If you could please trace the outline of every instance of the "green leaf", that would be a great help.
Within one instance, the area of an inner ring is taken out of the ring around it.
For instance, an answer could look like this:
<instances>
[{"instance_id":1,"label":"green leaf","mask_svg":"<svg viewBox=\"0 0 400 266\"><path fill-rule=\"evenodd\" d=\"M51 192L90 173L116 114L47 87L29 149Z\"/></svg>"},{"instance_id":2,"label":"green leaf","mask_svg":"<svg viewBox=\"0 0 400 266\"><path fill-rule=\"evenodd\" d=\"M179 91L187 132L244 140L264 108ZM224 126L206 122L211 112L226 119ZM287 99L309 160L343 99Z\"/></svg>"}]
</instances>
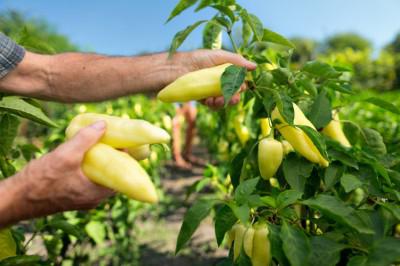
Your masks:
<instances>
[{"instance_id":1,"label":"green leaf","mask_svg":"<svg viewBox=\"0 0 400 266\"><path fill-rule=\"evenodd\" d=\"M330 164L328 168L325 169L324 177L325 187L326 185L326 190L329 190L339 181L345 170L345 167L342 165L335 163L331 164Z\"/></svg>"},{"instance_id":2,"label":"green leaf","mask_svg":"<svg viewBox=\"0 0 400 266\"><path fill-rule=\"evenodd\" d=\"M178 3L170 14L167 20L167 22L168 22L185 10L194 5L197 1L198 0L180 0L179 3Z\"/></svg>"},{"instance_id":3,"label":"green leaf","mask_svg":"<svg viewBox=\"0 0 400 266\"><path fill-rule=\"evenodd\" d=\"M294 120L294 115L293 100L287 95L281 92L274 94L276 102L279 112L283 117L288 124L292 125Z\"/></svg>"},{"instance_id":4,"label":"green leaf","mask_svg":"<svg viewBox=\"0 0 400 266\"><path fill-rule=\"evenodd\" d=\"M351 151L350 153L346 153L342 151L331 149L328 152L332 160L337 160L341 162L345 165L346 165L355 169L359 169L359 167L356 158L353 157ZM333 140L334 145L340 145L340 144L334 141ZM332 144L332 140L327 140L330 141Z\"/></svg>"},{"instance_id":5,"label":"green leaf","mask_svg":"<svg viewBox=\"0 0 400 266\"><path fill-rule=\"evenodd\" d=\"M12 163L11 164L10 160L9 160L2 156L0 156L0 169L3 176L4 177L8 177L14 175L16 172L16 170ZM0 177L1 179L1 174Z\"/></svg>"},{"instance_id":6,"label":"green leaf","mask_svg":"<svg viewBox=\"0 0 400 266\"><path fill-rule=\"evenodd\" d=\"M377 131L373 129L369 128L362 128L363 134L363 139L365 143L371 151L372 151L374 155L383 155L387 153L386 147L382 137L380 133Z\"/></svg>"},{"instance_id":7,"label":"green leaf","mask_svg":"<svg viewBox=\"0 0 400 266\"><path fill-rule=\"evenodd\" d=\"M318 93L318 91L316 87L312 81L310 80L312 79L305 78L300 80L299 80L296 82L297 86L301 87L305 90L311 95L309 96L315 97Z\"/></svg>"},{"instance_id":8,"label":"green leaf","mask_svg":"<svg viewBox=\"0 0 400 266\"><path fill-rule=\"evenodd\" d=\"M221 208L220 208L216 214L215 221L215 230L216 238L218 246L220 246L224 238L226 232L230 230L235 223L236 223L237 219L235 215L229 206L225 205Z\"/></svg>"},{"instance_id":9,"label":"green leaf","mask_svg":"<svg viewBox=\"0 0 400 266\"><path fill-rule=\"evenodd\" d=\"M273 43L285 46L292 48L295 48L295 45L291 42L281 35L266 28L265 29L264 27L262 40L264 41Z\"/></svg>"},{"instance_id":10,"label":"green leaf","mask_svg":"<svg viewBox=\"0 0 400 266\"><path fill-rule=\"evenodd\" d=\"M332 78L336 78L340 76L341 74L340 72L336 71L333 67L328 64L322 62L316 61L310 61L305 64L302 70L310 74L315 77L318 77L323 79Z\"/></svg>"},{"instance_id":11,"label":"green leaf","mask_svg":"<svg viewBox=\"0 0 400 266\"><path fill-rule=\"evenodd\" d=\"M268 237L270 241L271 247L271 253L272 257L276 259L280 264L281 265L289 265L289 263L287 259L283 250L282 240L280 234L280 227L277 225L273 224L269 224L268 226L269 232Z\"/></svg>"},{"instance_id":12,"label":"green leaf","mask_svg":"<svg viewBox=\"0 0 400 266\"><path fill-rule=\"evenodd\" d=\"M264 32L263 24L262 23L257 16L254 15L249 13L245 10L243 9L240 13L241 16L244 21L249 25L252 30L253 33L256 40L261 41L262 41Z\"/></svg>"},{"instance_id":13,"label":"green leaf","mask_svg":"<svg viewBox=\"0 0 400 266\"><path fill-rule=\"evenodd\" d=\"M106 235L106 228L104 223L97 221L93 221L93 220L86 224L85 229L85 230L90 237L94 240L97 245L101 244L104 242Z\"/></svg>"},{"instance_id":14,"label":"green leaf","mask_svg":"<svg viewBox=\"0 0 400 266\"><path fill-rule=\"evenodd\" d=\"M172 56L185 40L192 31L197 28L201 24L206 22L206 20L200 20L202 21L197 21L197 22L189 26L183 30L176 33L172 41L172 43L169 50L169 56Z\"/></svg>"},{"instance_id":15,"label":"green leaf","mask_svg":"<svg viewBox=\"0 0 400 266\"><path fill-rule=\"evenodd\" d=\"M326 150L326 146L324 140L324 139L319 132L308 126L302 125L296 125L296 127L298 127L302 129L307 135L311 140L316 147L324 158L327 159L328 159L328 155Z\"/></svg>"},{"instance_id":16,"label":"green leaf","mask_svg":"<svg viewBox=\"0 0 400 266\"><path fill-rule=\"evenodd\" d=\"M371 97L369 98L364 100L364 101L375 105L393 113L399 115L400 113L400 109L393 104L382 99L375 97Z\"/></svg>"},{"instance_id":17,"label":"green leaf","mask_svg":"<svg viewBox=\"0 0 400 266\"><path fill-rule=\"evenodd\" d=\"M19 122L18 118L12 115L10 115L6 113L2 116L0 116L0 153L4 156L6 156L10 151L12 147L13 143L14 140L17 135L18 131Z\"/></svg>"},{"instance_id":18,"label":"green leaf","mask_svg":"<svg viewBox=\"0 0 400 266\"><path fill-rule=\"evenodd\" d=\"M340 253L346 246L338 243L326 237L320 236L315 236L317 237L312 237L311 242L311 247L312 253L311 251L310 265L327 266L333 266L337 265L340 259Z\"/></svg>"},{"instance_id":19,"label":"green leaf","mask_svg":"<svg viewBox=\"0 0 400 266\"><path fill-rule=\"evenodd\" d=\"M203 32L203 48L208 49L221 49L221 47L217 47L222 29L220 25L215 22L216 21L211 20L206 24L204 29Z\"/></svg>"},{"instance_id":20,"label":"green leaf","mask_svg":"<svg viewBox=\"0 0 400 266\"><path fill-rule=\"evenodd\" d=\"M387 237L388 238L381 239L375 242L374 242L369 254L367 264L365 265L372 266L385 266L394 265L400 262L400 240L395 238L391 238Z\"/></svg>"},{"instance_id":21,"label":"green leaf","mask_svg":"<svg viewBox=\"0 0 400 266\"><path fill-rule=\"evenodd\" d=\"M54 229L58 229L69 235L75 236L76 238L81 239L82 239L84 234L83 233L82 229L79 226L71 224L68 222L69 221L56 219L49 222L48 225L49 226Z\"/></svg>"},{"instance_id":22,"label":"green leaf","mask_svg":"<svg viewBox=\"0 0 400 266\"><path fill-rule=\"evenodd\" d=\"M232 23L231 24L230 20L223 16L219 16L214 19L218 22L219 26L220 24L223 28L224 26L228 32L231 31Z\"/></svg>"},{"instance_id":23,"label":"green leaf","mask_svg":"<svg viewBox=\"0 0 400 266\"><path fill-rule=\"evenodd\" d=\"M294 153L290 153L286 158L283 163L283 170L284 176L286 180L289 184L291 188L303 194L306 180L310 175L313 169L313 165L305 159L301 157L299 157Z\"/></svg>"},{"instance_id":24,"label":"green leaf","mask_svg":"<svg viewBox=\"0 0 400 266\"><path fill-rule=\"evenodd\" d=\"M260 197L260 200L265 204L273 208L276 208L277 206L276 199L274 197L270 196L262 196L264 197Z\"/></svg>"},{"instance_id":25,"label":"green leaf","mask_svg":"<svg viewBox=\"0 0 400 266\"><path fill-rule=\"evenodd\" d=\"M353 92L350 84L346 83L340 83L336 81L328 80L323 84L326 88L330 89L343 93L350 94L354 94L354 92Z\"/></svg>"},{"instance_id":26,"label":"green leaf","mask_svg":"<svg viewBox=\"0 0 400 266\"><path fill-rule=\"evenodd\" d=\"M368 258L364 256L355 256L351 258L346 265L347 266L365 266Z\"/></svg>"},{"instance_id":27,"label":"green leaf","mask_svg":"<svg viewBox=\"0 0 400 266\"><path fill-rule=\"evenodd\" d=\"M195 12L201 11L200 10L205 8L209 6L210 6L213 1L214 0L201 0L198 6L196 7Z\"/></svg>"},{"instance_id":28,"label":"green leaf","mask_svg":"<svg viewBox=\"0 0 400 266\"><path fill-rule=\"evenodd\" d=\"M35 153L39 153L40 151L41 150L34 145L32 144L23 144L25 145L20 145L18 146L21 151L23 156L26 161L30 161L31 159L35 157Z\"/></svg>"},{"instance_id":29,"label":"green leaf","mask_svg":"<svg viewBox=\"0 0 400 266\"><path fill-rule=\"evenodd\" d=\"M239 205L246 203L248 198L255 190L258 183L260 179L258 178L253 178L244 181L240 183L238 187L236 188L234 197L236 201Z\"/></svg>"},{"instance_id":30,"label":"green leaf","mask_svg":"<svg viewBox=\"0 0 400 266\"><path fill-rule=\"evenodd\" d=\"M21 117L23 117L38 123L43 124L48 126L57 127L57 125L52 121L43 113L41 109L28 103L22 99L18 97L14 96L3 97L0 101L0 111L2 110L7 111Z\"/></svg>"},{"instance_id":31,"label":"green leaf","mask_svg":"<svg viewBox=\"0 0 400 266\"><path fill-rule=\"evenodd\" d=\"M337 197L321 194L320 193L317 197L303 201L302 203L310 207L318 210L324 215L339 223L350 227L360 233L368 234L372 234L375 232L366 225L364 221L358 216L354 209L346 205L341 201L336 198Z\"/></svg>"},{"instance_id":32,"label":"green leaf","mask_svg":"<svg viewBox=\"0 0 400 266\"><path fill-rule=\"evenodd\" d=\"M394 204L388 203L380 203L381 207L382 206L392 214L396 219L400 221L400 206Z\"/></svg>"},{"instance_id":33,"label":"green leaf","mask_svg":"<svg viewBox=\"0 0 400 266\"><path fill-rule=\"evenodd\" d=\"M20 255L22 256L18 256L10 257L0 261L0 266L31 266L41 265L39 264L41 261L41 257L36 255Z\"/></svg>"},{"instance_id":34,"label":"green leaf","mask_svg":"<svg viewBox=\"0 0 400 266\"><path fill-rule=\"evenodd\" d=\"M293 75L291 71L287 68L280 67L270 71L272 73L275 82L281 85L287 86L291 83L293 79Z\"/></svg>"},{"instance_id":35,"label":"green leaf","mask_svg":"<svg viewBox=\"0 0 400 266\"><path fill-rule=\"evenodd\" d=\"M235 215L241 222L243 224L247 225L250 215L250 208L247 203L240 206L238 206L234 204L229 204L230 207Z\"/></svg>"},{"instance_id":36,"label":"green leaf","mask_svg":"<svg viewBox=\"0 0 400 266\"><path fill-rule=\"evenodd\" d=\"M230 164L230 166L229 173L231 177L231 181L234 188L235 188L239 185L240 179L240 177L244 161L247 155L248 154L244 151L241 151L240 153L236 155Z\"/></svg>"},{"instance_id":37,"label":"green leaf","mask_svg":"<svg viewBox=\"0 0 400 266\"><path fill-rule=\"evenodd\" d=\"M285 222L284 222L282 226L280 236L282 240L283 244L283 249L285 254L289 261L291 266L306 266L310 265L309 263L309 259L311 251L309 240L304 232L292 226Z\"/></svg>"},{"instance_id":38,"label":"green leaf","mask_svg":"<svg viewBox=\"0 0 400 266\"><path fill-rule=\"evenodd\" d=\"M202 220L206 218L209 214L215 203L215 201L213 200L201 199L193 204L186 213L178 236L175 253L176 255L189 240L200 224Z\"/></svg>"},{"instance_id":39,"label":"green leaf","mask_svg":"<svg viewBox=\"0 0 400 266\"><path fill-rule=\"evenodd\" d=\"M221 87L224 98L225 105L226 107L229 103L233 95L239 90L245 79L247 71L245 67L241 67L233 65L232 65L228 67L227 67L221 77Z\"/></svg>"},{"instance_id":40,"label":"green leaf","mask_svg":"<svg viewBox=\"0 0 400 266\"><path fill-rule=\"evenodd\" d=\"M239 256L235 262L235 266L252 266L252 264L251 260L244 251L244 249L242 246Z\"/></svg>"},{"instance_id":41,"label":"green leaf","mask_svg":"<svg viewBox=\"0 0 400 266\"><path fill-rule=\"evenodd\" d=\"M211 5L210 7L215 9L219 11L222 14L228 16L232 23L235 21L235 16L233 12L229 7L221 5Z\"/></svg>"},{"instance_id":42,"label":"green leaf","mask_svg":"<svg viewBox=\"0 0 400 266\"><path fill-rule=\"evenodd\" d=\"M322 91L315 99L308 116L309 119L316 128L319 129L325 127L332 119L332 110L331 103L329 99L326 95L326 91Z\"/></svg>"},{"instance_id":43,"label":"green leaf","mask_svg":"<svg viewBox=\"0 0 400 266\"><path fill-rule=\"evenodd\" d=\"M363 183L355 176L351 174L345 173L341 178L341 184L344 189L347 194L357 188L361 187Z\"/></svg>"},{"instance_id":44,"label":"green leaf","mask_svg":"<svg viewBox=\"0 0 400 266\"><path fill-rule=\"evenodd\" d=\"M277 205L279 209L285 208L285 207L295 203L299 199L302 197L303 193L295 190L285 190L278 195L277 200Z\"/></svg>"},{"instance_id":45,"label":"green leaf","mask_svg":"<svg viewBox=\"0 0 400 266\"><path fill-rule=\"evenodd\" d=\"M243 41L242 46L246 46L247 45L249 40L251 36L251 32L252 32L251 28L248 22L244 21L242 21L242 39Z\"/></svg>"}]
</instances>

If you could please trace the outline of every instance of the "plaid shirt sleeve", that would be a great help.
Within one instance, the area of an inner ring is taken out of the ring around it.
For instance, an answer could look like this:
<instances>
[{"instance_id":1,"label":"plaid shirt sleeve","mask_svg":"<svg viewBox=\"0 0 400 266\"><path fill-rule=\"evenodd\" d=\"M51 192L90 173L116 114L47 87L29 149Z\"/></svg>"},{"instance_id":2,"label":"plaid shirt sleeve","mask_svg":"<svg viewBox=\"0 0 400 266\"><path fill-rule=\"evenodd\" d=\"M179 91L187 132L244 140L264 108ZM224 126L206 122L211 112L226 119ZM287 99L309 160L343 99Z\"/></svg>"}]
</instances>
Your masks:
<instances>
[{"instance_id":1,"label":"plaid shirt sleeve","mask_svg":"<svg viewBox=\"0 0 400 266\"><path fill-rule=\"evenodd\" d=\"M17 66L19 62L21 62L25 54L25 50L24 49L2 33L0 31L0 79L7 75L7 74Z\"/></svg>"}]
</instances>

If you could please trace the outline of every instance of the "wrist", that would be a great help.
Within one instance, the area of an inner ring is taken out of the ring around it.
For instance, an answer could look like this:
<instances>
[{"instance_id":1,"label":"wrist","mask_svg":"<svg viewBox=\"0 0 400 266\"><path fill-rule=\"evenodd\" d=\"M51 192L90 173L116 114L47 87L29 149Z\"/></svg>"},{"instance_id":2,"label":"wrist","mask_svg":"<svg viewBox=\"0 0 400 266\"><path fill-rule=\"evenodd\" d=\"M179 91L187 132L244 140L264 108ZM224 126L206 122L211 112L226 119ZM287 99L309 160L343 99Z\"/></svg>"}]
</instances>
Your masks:
<instances>
[{"instance_id":1,"label":"wrist","mask_svg":"<svg viewBox=\"0 0 400 266\"><path fill-rule=\"evenodd\" d=\"M2 198L0 202L0 228L2 228L13 224L25 218L26 217L22 217L23 211L24 208L30 209L30 206L28 206L25 197L27 191L27 187L23 183L19 181L20 177L19 178L20 173L15 175L4 180L0 182L0 194Z\"/></svg>"}]
</instances>

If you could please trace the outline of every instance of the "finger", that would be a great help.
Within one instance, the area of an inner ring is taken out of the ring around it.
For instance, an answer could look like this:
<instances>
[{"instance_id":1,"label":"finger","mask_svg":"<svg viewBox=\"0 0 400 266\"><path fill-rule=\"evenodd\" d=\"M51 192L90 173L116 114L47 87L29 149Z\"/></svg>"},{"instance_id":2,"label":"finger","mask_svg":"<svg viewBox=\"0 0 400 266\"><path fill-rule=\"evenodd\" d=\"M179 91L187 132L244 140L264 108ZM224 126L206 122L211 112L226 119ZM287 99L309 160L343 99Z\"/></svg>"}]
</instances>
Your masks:
<instances>
[{"instance_id":1,"label":"finger","mask_svg":"<svg viewBox=\"0 0 400 266\"><path fill-rule=\"evenodd\" d=\"M72 139L65 143L65 147L71 152L80 152L84 153L85 152L95 144L97 143L104 133L106 129L106 125L105 121L98 121L93 124L87 127L81 129ZM67 152L69 151L64 151Z\"/></svg>"},{"instance_id":2,"label":"finger","mask_svg":"<svg viewBox=\"0 0 400 266\"><path fill-rule=\"evenodd\" d=\"M204 100L204 104L210 107L213 107L214 105L214 98L210 97L211 98L208 98Z\"/></svg>"},{"instance_id":3,"label":"finger","mask_svg":"<svg viewBox=\"0 0 400 266\"><path fill-rule=\"evenodd\" d=\"M225 61L222 63L231 63L238 66L242 66L247 68L249 70L255 70L257 66L258 65L246 59L241 55L225 51L218 51L220 54L220 60L221 60Z\"/></svg>"},{"instance_id":4,"label":"finger","mask_svg":"<svg viewBox=\"0 0 400 266\"><path fill-rule=\"evenodd\" d=\"M240 100L240 94L238 93L239 94L235 94L231 99L229 103L231 105L236 105Z\"/></svg>"},{"instance_id":5,"label":"finger","mask_svg":"<svg viewBox=\"0 0 400 266\"><path fill-rule=\"evenodd\" d=\"M243 92L244 91L248 89L246 88L248 88L246 83L243 83L240 88L239 91L239 92Z\"/></svg>"},{"instance_id":6,"label":"finger","mask_svg":"<svg viewBox=\"0 0 400 266\"><path fill-rule=\"evenodd\" d=\"M223 106L224 104L224 98L222 97L216 97L214 101L214 106L217 108L219 108Z\"/></svg>"}]
</instances>

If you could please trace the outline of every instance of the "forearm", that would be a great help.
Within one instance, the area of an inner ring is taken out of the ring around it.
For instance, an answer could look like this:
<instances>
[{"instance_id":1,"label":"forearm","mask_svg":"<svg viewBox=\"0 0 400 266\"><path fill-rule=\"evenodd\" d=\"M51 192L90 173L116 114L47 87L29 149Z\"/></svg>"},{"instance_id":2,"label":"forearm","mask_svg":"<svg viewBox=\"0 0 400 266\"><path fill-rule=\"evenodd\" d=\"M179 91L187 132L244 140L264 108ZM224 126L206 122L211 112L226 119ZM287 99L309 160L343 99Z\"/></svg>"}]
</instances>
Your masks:
<instances>
[{"instance_id":1,"label":"forearm","mask_svg":"<svg viewBox=\"0 0 400 266\"><path fill-rule=\"evenodd\" d=\"M57 55L51 58L49 81L49 90L47 94L50 98L66 102L89 101L98 101L141 92L143 93L155 91L160 89L170 81L172 77L184 71L179 64L174 64L173 60L168 60L166 53L134 57L111 57L86 54L70 53Z\"/></svg>"},{"instance_id":2,"label":"forearm","mask_svg":"<svg viewBox=\"0 0 400 266\"><path fill-rule=\"evenodd\" d=\"M0 81L0 91L15 94L49 100L65 102L78 102L99 101L141 92L146 93L161 89L177 76L186 72L182 64L175 63L179 56L169 60L166 53L134 57L111 57L94 54L68 53L50 56L33 54L27 52L25 57L17 68Z\"/></svg>"}]
</instances>

